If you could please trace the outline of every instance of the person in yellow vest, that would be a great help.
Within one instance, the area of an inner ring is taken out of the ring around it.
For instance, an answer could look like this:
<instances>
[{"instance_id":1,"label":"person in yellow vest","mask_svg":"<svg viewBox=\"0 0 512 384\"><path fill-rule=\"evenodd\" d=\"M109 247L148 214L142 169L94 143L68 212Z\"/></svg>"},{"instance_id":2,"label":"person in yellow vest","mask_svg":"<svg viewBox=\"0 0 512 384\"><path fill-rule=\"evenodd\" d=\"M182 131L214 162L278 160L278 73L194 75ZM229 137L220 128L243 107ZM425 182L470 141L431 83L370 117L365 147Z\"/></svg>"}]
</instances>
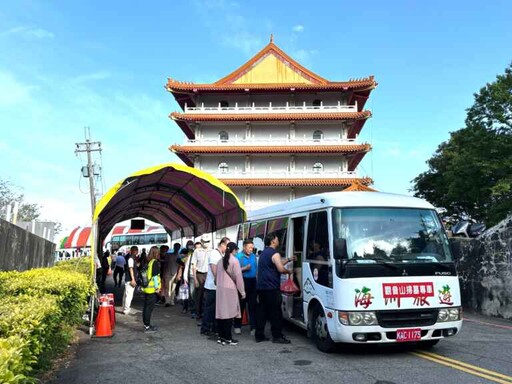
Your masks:
<instances>
[{"instance_id":1,"label":"person in yellow vest","mask_svg":"<svg viewBox=\"0 0 512 384\"><path fill-rule=\"evenodd\" d=\"M147 287L143 287L142 289L144 296L143 318L144 330L147 333L152 333L157 331L157 327L151 324L151 316L157 300L157 293L159 293L161 289L160 268L160 262L158 261L159 255L159 248L155 246L152 246L147 257L148 264L147 269L147 275L149 283Z\"/></svg>"}]
</instances>

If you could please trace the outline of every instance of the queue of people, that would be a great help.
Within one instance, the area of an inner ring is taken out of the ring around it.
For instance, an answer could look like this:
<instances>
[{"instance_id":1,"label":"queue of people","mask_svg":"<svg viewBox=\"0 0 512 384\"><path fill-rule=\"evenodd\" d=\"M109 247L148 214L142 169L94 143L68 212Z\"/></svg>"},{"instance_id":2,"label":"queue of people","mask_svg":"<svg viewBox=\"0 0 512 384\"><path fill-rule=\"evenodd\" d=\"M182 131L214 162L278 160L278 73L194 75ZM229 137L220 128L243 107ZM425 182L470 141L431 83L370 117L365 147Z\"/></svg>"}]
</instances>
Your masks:
<instances>
[{"instance_id":1,"label":"queue of people","mask_svg":"<svg viewBox=\"0 0 512 384\"><path fill-rule=\"evenodd\" d=\"M283 260L278 252L279 240L276 234L268 234L264 240L265 247L258 258L254 252L253 240L244 240L242 250L227 237L222 238L215 249L210 249L208 241L204 238L199 242L188 241L184 247L175 242L171 251L166 245L159 247L153 246L146 255L145 249L140 255L138 246L132 246L126 256L117 254L113 268L110 256L106 253L101 261L102 270L114 268L115 285L119 287L124 276L123 313L132 314L131 303L138 284L144 294L143 323L145 332L154 332L158 330L151 320L153 310L156 305L175 306L177 301L181 302L183 314L190 314L200 328L200 334L212 338L222 345L235 345L239 343L233 336L241 333L243 311L247 309L251 333L257 342L269 341L264 332L267 321L271 324L272 343L288 344L291 342L282 334L283 320L281 310L281 275L293 273L286 266L292 259ZM103 273L99 283L100 291L105 288L105 277Z\"/></svg>"}]
</instances>

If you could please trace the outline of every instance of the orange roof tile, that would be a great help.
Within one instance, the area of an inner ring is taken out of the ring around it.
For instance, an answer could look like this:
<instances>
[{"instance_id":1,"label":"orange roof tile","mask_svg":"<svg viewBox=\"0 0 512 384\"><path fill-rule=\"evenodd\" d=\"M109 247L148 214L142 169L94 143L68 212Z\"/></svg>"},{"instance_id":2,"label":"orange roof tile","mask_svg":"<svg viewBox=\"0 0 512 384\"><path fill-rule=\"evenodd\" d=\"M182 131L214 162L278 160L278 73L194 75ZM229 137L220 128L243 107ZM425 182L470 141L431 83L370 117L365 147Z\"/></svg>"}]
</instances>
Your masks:
<instances>
[{"instance_id":1,"label":"orange roof tile","mask_svg":"<svg viewBox=\"0 0 512 384\"><path fill-rule=\"evenodd\" d=\"M284 187L297 187L301 186L308 187L343 186L348 186L357 182L366 185L373 183L371 178L366 177L364 178L333 178L319 179L315 178L307 179L306 178L300 179L294 178L278 179L280 178L272 179L267 178L265 179L220 179L222 182L231 187L260 186L265 187L269 186Z\"/></svg>"},{"instance_id":2,"label":"orange roof tile","mask_svg":"<svg viewBox=\"0 0 512 384\"><path fill-rule=\"evenodd\" d=\"M356 144L324 145L307 145L273 146L194 146L184 146L175 144L169 148L172 152L189 154L192 153L231 153L235 154L258 153L365 153L371 150L371 144Z\"/></svg>"},{"instance_id":3,"label":"orange roof tile","mask_svg":"<svg viewBox=\"0 0 512 384\"><path fill-rule=\"evenodd\" d=\"M378 191L374 189L366 185L365 185L358 180L355 181L355 182L345 189L342 191L362 191L371 192L375 192Z\"/></svg>"},{"instance_id":4,"label":"orange roof tile","mask_svg":"<svg viewBox=\"0 0 512 384\"><path fill-rule=\"evenodd\" d=\"M182 82L169 78L166 87L169 92L188 92L211 91L240 91L244 92L250 90L282 90L286 91L295 90L370 90L378 86L373 76L341 82L331 82L314 73L300 64L288 55L275 44L272 41L267 45L248 61L237 69L223 78L211 84L197 84L189 82ZM305 82L299 82L253 83L251 82L235 83L270 55L273 55L285 66L298 74Z\"/></svg>"},{"instance_id":5,"label":"orange roof tile","mask_svg":"<svg viewBox=\"0 0 512 384\"><path fill-rule=\"evenodd\" d=\"M215 92L238 91L244 92L253 90L260 91L323 91L350 90L372 90L378 85L373 76L369 77L339 82L330 82L323 84L285 83L287 84L218 84L203 84L179 81L169 78L165 88L170 92L188 92L211 91Z\"/></svg>"},{"instance_id":6,"label":"orange roof tile","mask_svg":"<svg viewBox=\"0 0 512 384\"><path fill-rule=\"evenodd\" d=\"M172 112L169 117L174 120L183 121L269 121L292 120L356 120L369 118L371 115L371 111L362 111L360 112L326 112L304 113L299 112L295 113L237 113L239 114L231 113L208 114L194 113L188 113Z\"/></svg>"}]
</instances>

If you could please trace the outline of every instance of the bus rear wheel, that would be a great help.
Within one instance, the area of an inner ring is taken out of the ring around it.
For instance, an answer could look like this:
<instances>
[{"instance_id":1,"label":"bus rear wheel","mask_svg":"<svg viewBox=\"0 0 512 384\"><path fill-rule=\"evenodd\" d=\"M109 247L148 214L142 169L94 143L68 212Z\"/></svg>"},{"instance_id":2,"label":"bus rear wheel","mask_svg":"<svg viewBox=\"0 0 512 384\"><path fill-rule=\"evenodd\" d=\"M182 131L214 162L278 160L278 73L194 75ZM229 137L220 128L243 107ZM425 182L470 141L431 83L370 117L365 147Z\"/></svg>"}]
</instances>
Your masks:
<instances>
[{"instance_id":1,"label":"bus rear wheel","mask_svg":"<svg viewBox=\"0 0 512 384\"><path fill-rule=\"evenodd\" d=\"M332 352L334 349L336 344L335 343L330 336L327 323L327 320L323 310L320 306L316 305L313 311L311 327L311 334L314 341L318 349L323 352L328 353Z\"/></svg>"}]
</instances>

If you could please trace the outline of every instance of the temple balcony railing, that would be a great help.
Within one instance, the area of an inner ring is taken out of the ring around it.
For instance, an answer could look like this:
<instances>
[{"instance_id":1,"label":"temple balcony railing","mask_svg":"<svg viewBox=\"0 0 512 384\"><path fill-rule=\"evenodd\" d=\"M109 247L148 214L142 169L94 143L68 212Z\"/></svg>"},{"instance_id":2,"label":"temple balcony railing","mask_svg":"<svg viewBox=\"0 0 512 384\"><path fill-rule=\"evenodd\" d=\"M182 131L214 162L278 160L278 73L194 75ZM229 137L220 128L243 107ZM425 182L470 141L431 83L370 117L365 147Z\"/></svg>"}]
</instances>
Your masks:
<instances>
[{"instance_id":1,"label":"temple balcony railing","mask_svg":"<svg viewBox=\"0 0 512 384\"><path fill-rule=\"evenodd\" d=\"M353 171L326 170L322 171L315 171L310 168L306 168L299 170L277 170L270 167L265 170L260 170L254 169L247 171L242 170L235 168L224 171L218 170L212 171L204 170L207 172L220 179L244 178L251 179L270 179L274 178L278 179L287 178L321 179L336 178L352 178L357 177L357 172Z\"/></svg>"},{"instance_id":2,"label":"temple balcony railing","mask_svg":"<svg viewBox=\"0 0 512 384\"><path fill-rule=\"evenodd\" d=\"M302 105L292 105L288 102L284 105L273 105L272 102L264 106L258 105L257 107L254 102L249 106L242 106L237 103L233 106L222 106L220 102L217 106L205 106L203 102L199 106L191 107L185 104L184 109L184 113L205 114L245 114L255 114L259 113L263 114L278 113L322 113L345 112L357 112L358 108L357 101L352 105L345 105L340 102L334 105L324 105L321 103L318 105L307 105L305 101Z\"/></svg>"},{"instance_id":3,"label":"temple balcony railing","mask_svg":"<svg viewBox=\"0 0 512 384\"><path fill-rule=\"evenodd\" d=\"M218 138L203 138L186 140L184 145L189 146L241 146L282 145L332 145L355 144L357 139L342 138L342 136L331 138L323 138L315 139L311 137L311 135L296 136L290 139L289 135L285 137L273 136L271 134L267 136L254 136L247 138L243 137L233 136L226 140Z\"/></svg>"}]
</instances>

